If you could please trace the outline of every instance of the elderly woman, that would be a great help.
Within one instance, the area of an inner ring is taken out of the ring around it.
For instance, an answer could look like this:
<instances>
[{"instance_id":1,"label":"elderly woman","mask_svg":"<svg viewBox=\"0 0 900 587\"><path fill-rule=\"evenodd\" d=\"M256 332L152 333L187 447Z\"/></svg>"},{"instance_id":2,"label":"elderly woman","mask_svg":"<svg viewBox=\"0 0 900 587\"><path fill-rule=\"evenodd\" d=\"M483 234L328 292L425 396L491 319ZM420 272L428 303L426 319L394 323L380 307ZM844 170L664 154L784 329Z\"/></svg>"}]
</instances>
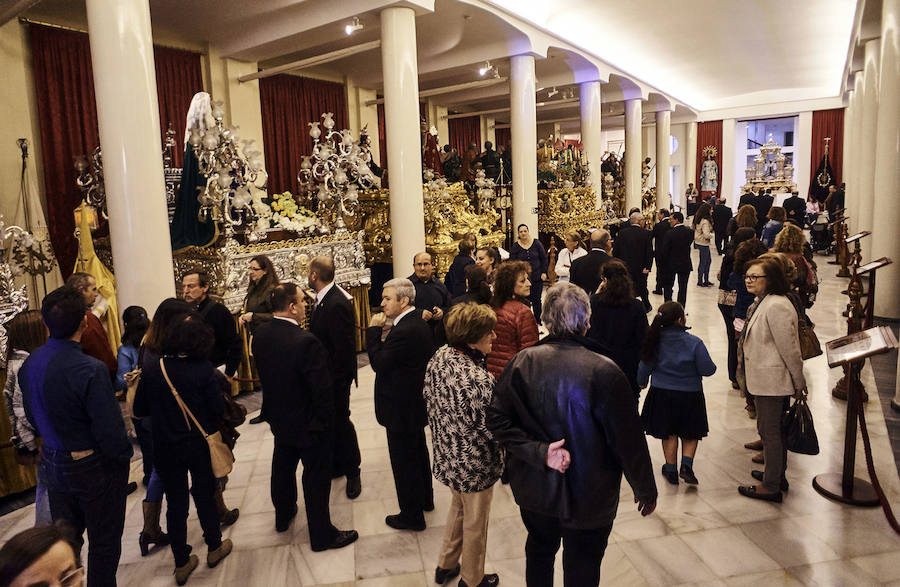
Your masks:
<instances>
[{"instance_id":1,"label":"elderly woman","mask_svg":"<svg viewBox=\"0 0 900 587\"><path fill-rule=\"evenodd\" d=\"M755 397L758 431L763 444L765 465L765 472L753 471L754 478L763 481L761 485L738 487L740 494L750 498L776 502L782 502L782 491L788 487L785 477L787 453L783 438L782 417L790 396L801 397L806 395L806 384L803 372L803 362L798 339L798 318L796 309L786 295L790 290L790 283L778 259L770 257L750 260L745 266L745 279L748 290L757 297L749 311L740 346L739 355L747 390Z\"/></svg>"},{"instance_id":2,"label":"elderly woman","mask_svg":"<svg viewBox=\"0 0 900 587\"><path fill-rule=\"evenodd\" d=\"M522 349L534 345L539 339L537 323L531 310L527 304L532 285L529 279L529 264L519 261L507 261L496 272L493 297L491 303L497 315L496 340L487 360L488 369L494 377L499 377L509 360Z\"/></svg>"},{"instance_id":3,"label":"elderly woman","mask_svg":"<svg viewBox=\"0 0 900 587\"><path fill-rule=\"evenodd\" d=\"M497 316L487 304L462 303L452 307L444 320L448 344L441 347L430 360L426 372L424 393L432 435L434 476L450 488L452 499L446 525L443 544L435 573L435 583L442 584L461 573L460 585L489 587L499 583L498 574L484 574L488 522L493 488L503 469L502 451L485 425L485 411L493 398L494 378L486 369L486 356L491 350Z\"/></svg>"},{"instance_id":4,"label":"elderly woman","mask_svg":"<svg viewBox=\"0 0 900 587\"><path fill-rule=\"evenodd\" d=\"M548 290L541 320L550 333L541 343L520 352L512 360L499 380L487 418L488 429L507 451L506 471L528 535L526 546L526 584L552 586L554 559L562 538L565 584L588 587L599 585L601 562L617 510L623 468L643 515L650 515L656 506L657 493L650 459L633 394L626 378L612 361L596 353L592 342L584 336L590 321L589 299L583 289L570 283L559 283Z\"/></svg>"},{"instance_id":5,"label":"elderly woman","mask_svg":"<svg viewBox=\"0 0 900 587\"><path fill-rule=\"evenodd\" d=\"M571 230L566 232L564 242L565 248L560 251L555 266L555 272L560 282L568 282L570 278L570 270L573 261L588 254L582 245L580 236L577 231Z\"/></svg>"}]
</instances>

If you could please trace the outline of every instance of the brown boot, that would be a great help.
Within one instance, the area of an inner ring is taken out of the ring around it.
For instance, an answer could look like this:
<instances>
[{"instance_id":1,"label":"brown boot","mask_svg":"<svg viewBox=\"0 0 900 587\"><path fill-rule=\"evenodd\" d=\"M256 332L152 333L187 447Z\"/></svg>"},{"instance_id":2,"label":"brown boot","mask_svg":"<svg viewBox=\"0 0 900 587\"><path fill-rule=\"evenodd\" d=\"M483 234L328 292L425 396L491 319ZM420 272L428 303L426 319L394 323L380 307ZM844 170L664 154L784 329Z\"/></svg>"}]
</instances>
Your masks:
<instances>
[{"instance_id":1,"label":"brown boot","mask_svg":"<svg viewBox=\"0 0 900 587\"><path fill-rule=\"evenodd\" d=\"M139 546L142 556L147 556L151 546L165 546L169 544L168 536L161 529L159 523L161 511L161 502L152 502L142 501L144 524L143 529L140 533L139 538Z\"/></svg>"},{"instance_id":2,"label":"brown boot","mask_svg":"<svg viewBox=\"0 0 900 587\"><path fill-rule=\"evenodd\" d=\"M763 449L763 444L761 439L744 444L744 448L749 450L760 451Z\"/></svg>"},{"instance_id":3,"label":"brown boot","mask_svg":"<svg viewBox=\"0 0 900 587\"><path fill-rule=\"evenodd\" d=\"M230 509L225 505L222 490L217 489L214 494L214 498L217 509L220 525L225 526L230 526L236 522L240 513L238 508Z\"/></svg>"},{"instance_id":4,"label":"brown boot","mask_svg":"<svg viewBox=\"0 0 900 587\"><path fill-rule=\"evenodd\" d=\"M764 464L765 460L764 459L764 453L762 452L758 452L758 453L754 455L751 459L753 463L762 464Z\"/></svg>"},{"instance_id":5,"label":"brown boot","mask_svg":"<svg viewBox=\"0 0 900 587\"><path fill-rule=\"evenodd\" d=\"M233 544L230 539L223 539L219 548L209 552L207 558L208 567L212 568L216 566L226 557L232 552Z\"/></svg>"}]
</instances>

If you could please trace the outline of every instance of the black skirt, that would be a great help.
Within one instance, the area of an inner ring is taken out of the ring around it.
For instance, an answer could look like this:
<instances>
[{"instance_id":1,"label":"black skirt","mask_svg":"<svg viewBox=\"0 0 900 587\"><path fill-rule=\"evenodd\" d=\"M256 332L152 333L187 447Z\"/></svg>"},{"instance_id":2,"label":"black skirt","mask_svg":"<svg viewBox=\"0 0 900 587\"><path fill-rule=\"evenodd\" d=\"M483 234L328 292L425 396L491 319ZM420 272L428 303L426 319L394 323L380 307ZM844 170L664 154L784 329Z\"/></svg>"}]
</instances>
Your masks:
<instances>
[{"instance_id":1,"label":"black skirt","mask_svg":"<svg viewBox=\"0 0 900 587\"><path fill-rule=\"evenodd\" d=\"M646 433L656 438L663 439L674 436L686 439L698 440L708 435L709 429L704 395L702 391L682 391L651 387L645 400L641 415L642 422Z\"/></svg>"}]
</instances>

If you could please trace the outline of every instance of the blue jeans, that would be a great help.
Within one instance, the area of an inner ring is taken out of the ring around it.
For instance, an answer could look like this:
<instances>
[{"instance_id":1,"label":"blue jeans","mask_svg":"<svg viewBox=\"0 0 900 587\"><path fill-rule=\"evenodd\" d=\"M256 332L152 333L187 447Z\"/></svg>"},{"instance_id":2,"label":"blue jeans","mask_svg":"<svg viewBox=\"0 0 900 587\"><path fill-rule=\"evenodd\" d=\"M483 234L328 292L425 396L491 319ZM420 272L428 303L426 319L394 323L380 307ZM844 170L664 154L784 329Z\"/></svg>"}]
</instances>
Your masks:
<instances>
[{"instance_id":1,"label":"blue jeans","mask_svg":"<svg viewBox=\"0 0 900 587\"><path fill-rule=\"evenodd\" d=\"M710 283L709 278L709 273L711 262L711 258L710 247L707 245L701 245L695 244L694 247L699 250L698 282L698 284L705 284Z\"/></svg>"},{"instance_id":2,"label":"blue jeans","mask_svg":"<svg viewBox=\"0 0 900 587\"><path fill-rule=\"evenodd\" d=\"M163 483L158 474L155 468L154 468L151 473L147 487L146 495L144 501L158 503L162 501L164 493L164 488Z\"/></svg>"},{"instance_id":3,"label":"blue jeans","mask_svg":"<svg viewBox=\"0 0 900 587\"><path fill-rule=\"evenodd\" d=\"M52 524L52 518L50 508L49 495L46 480L47 473L44 470L43 462L39 462L36 467L37 484L35 491L35 526Z\"/></svg>"}]
</instances>

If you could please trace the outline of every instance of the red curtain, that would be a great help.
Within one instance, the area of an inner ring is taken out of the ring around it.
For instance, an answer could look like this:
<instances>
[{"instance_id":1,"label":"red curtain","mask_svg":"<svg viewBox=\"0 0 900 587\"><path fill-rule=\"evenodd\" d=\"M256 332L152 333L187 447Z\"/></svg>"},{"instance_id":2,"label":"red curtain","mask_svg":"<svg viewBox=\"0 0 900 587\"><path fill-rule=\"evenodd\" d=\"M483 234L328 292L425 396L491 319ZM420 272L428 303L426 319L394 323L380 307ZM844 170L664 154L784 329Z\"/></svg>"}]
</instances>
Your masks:
<instances>
[{"instance_id":1,"label":"red curtain","mask_svg":"<svg viewBox=\"0 0 900 587\"><path fill-rule=\"evenodd\" d=\"M480 116L470 116L468 117L448 119L448 142L451 146L456 149L461 158L466 151L469 144L475 143L477 152L481 152L480 121Z\"/></svg>"},{"instance_id":2,"label":"red curtain","mask_svg":"<svg viewBox=\"0 0 900 587\"><path fill-rule=\"evenodd\" d=\"M811 171L810 186L815 185L815 175L824 154L825 144L825 138L830 136L829 149L829 162L833 171L835 184L839 185L842 181L844 118L844 108L814 111L812 118Z\"/></svg>"},{"instance_id":3,"label":"red curtain","mask_svg":"<svg viewBox=\"0 0 900 587\"><path fill-rule=\"evenodd\" d=\"M77 243L74 238L74 209L81 201L81 194L75 183L76 173L73 163L76 156L90 153L100 144L95 99L89 39L88 34L32 24L29 28L39 121L42 159L50 237L64 277L71 273L77 253ZM160 111L161 135L160 148L170 119L174 124L177 132L176 160L180 166L185 117L193 94L202 89L200 54L154 47L157 69L157 87Z\"/></svg>"},{"instance_id":4,"label":"red curtain","mask_svg":"<svg viewBox=\"0 0 900 587\"><path fill-rule=\"evenodd\" d=\"M285 191L297 192L297 173L300 167L301 156L311 153L313 141L309 134L311 122L321 122L323 113L333 112L335 122L335 128L339 130L348 128L346 93L343 84L289 75L281 75L261 79L259 84L264 147L269 193L279 193Z\"/></svg>"},{"instance_id":5,"label":"red curtain","mask_svg":"<svg viewBox=\"0 0 900 587\"><path fill-rule=\"evenodd\" d=\"M178 168L183 164L186 115L194 95L198 92L203 91L201 54L170 48L154 47L154 51L161 132L161 146L170 122L174 128L176 145L173 150L173 164Z\"/></svg>"},{"instance_id":6,"label":"red curtain","mask_svg":"<svg viewBox=\"0 0 900 587\"><path fill-rule=\"evenodd\" d=\"M716 147L716 155L714 159L718 167L718 185L716 193L717 198L721 193L721 189L724 172L722 161L722 120L698 123L697 137L696 168L693 175L695 180L694 184L696 189L700 192L700 174L702 165L705 158L702 150L708 146Z\"/></svg>"},{"instance_id":7,"label":"red curtain","mask_svg":"<svg viewBox=\"0 0 900 587\"><path fill-rule=\"evenodd\" d=\"M387 157L386 136L385 113L384 104L380 102L377 106L378 126L379 149L380 159L380 167L386 170L388 166Z\"/></svg>"},{"instance_id":8,"label":"red curtain","mask_svg":"<svg viewBox=\"0 0 900 587\"><path fill-rule=\"evenodd\" d=\"M495 128L495 140L496 144L495 147L499 149L500 146L504 147L504 149L508 149L511 141L511 128Z\"/></svg>"}]
</instances>

